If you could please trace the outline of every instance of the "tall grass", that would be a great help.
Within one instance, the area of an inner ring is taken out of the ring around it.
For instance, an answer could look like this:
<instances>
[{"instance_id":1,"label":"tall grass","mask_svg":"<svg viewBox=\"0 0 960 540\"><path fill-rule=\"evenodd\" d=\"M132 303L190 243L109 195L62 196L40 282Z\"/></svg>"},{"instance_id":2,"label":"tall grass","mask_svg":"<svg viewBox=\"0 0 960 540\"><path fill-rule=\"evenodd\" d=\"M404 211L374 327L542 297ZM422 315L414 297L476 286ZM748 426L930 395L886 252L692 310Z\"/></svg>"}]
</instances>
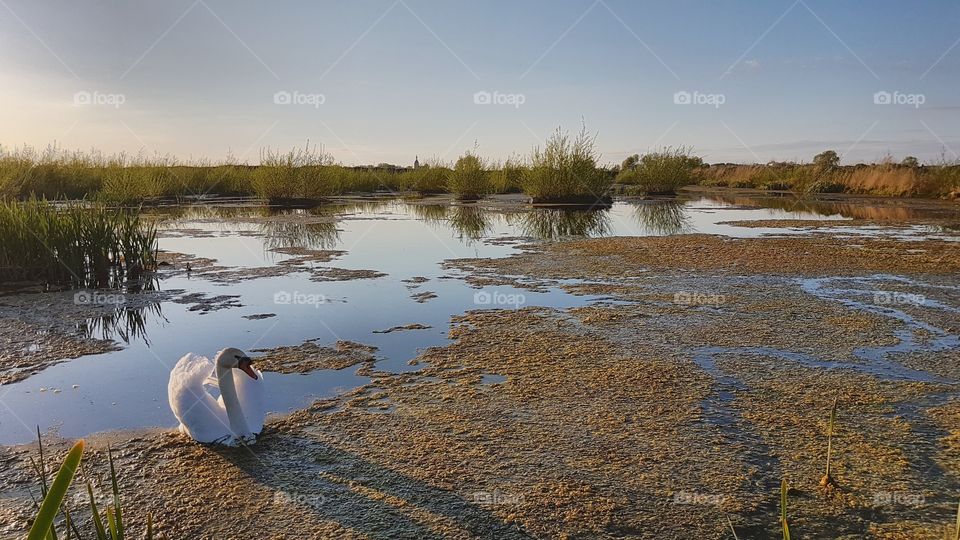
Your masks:
<instances>
[{"instance_id":1,"label":"tall grass","mask_svg":"<svg viewBox=\"0 0 960 540\"><path fill-rule=\"evenodd\" d=\"M529 165L524 171L521 185L524 192L529 195L534 203L560 203L607 204L611 200L610 193L611 181L604 172L597 167L599 156L595 148L595 136L588 135L584 126L577 136L571 139L568 133L559 128L548 139L543 148L535 147L530 156Z\"/></svg>"},{"instance_id":2,"label":"tall grass","mask_svg":"<svg viewBox=\"0 0 960 540\"><path fill-rule=\"evenodd\" d=\"M82 537L76 523L65 503L66 496L77 472L80 468L85 445L83 440L78 441L68 453L52 483L48 487L47 478L47 467L44 456L42 440L37 429L39 454L38 460L29 459L40 483L42 502L38 507L37 513L28 535L27 540L57 540L58 536L55 524L56 516L61 513L64 517L64 531L66 540ZM124 540L129 537L123 518L124 512L120 496L119 481L111 451L108 447L107 455L110 473L112 500L103 514L98 507L92 483L86 477L86 490L88 495L92 527L96 534L96 540ZM153 540L152 514L148 514L145 535L146 540Z\"/></svg>"},{"instance_id":3,"label":"tall grass","mask_svg":"<svg viewBox=\"0 0 960 540\"><path fill-rule=\"evenodd\" d=\"M813 164L783 163L773 162L763 165L747 165L725 164L706 166L694 170L694 180L702 185L773 190L790 190L800 193L819 193L840 192L884 196L917 197L943 197L960 195L960 164L942 160L938 164L922 166L912 166L887 162L823 168Z\"/></svg>"},{"instance_id":4,"label":"tall grass","mask_svg":"<svg viewBox=\"0 0 960 540\"><path fill-rule=\"evenodd\" d=\"M787 516L788 488L788 484L786 478L783 478L781 482L780 493L780 519L782 527L782 536L783 540L790 540L791 536Z\"/></svg>"},{"instance_id":5,"label":"tall grass","mask_svg":"<svg viewBox=\"0 0 960 540\"><path fill-rule=\"evenodd\" d=\"M468 152L459 158L447 177L447 189L461 200L476 200L492 191L492 185L483 160L474 153Z\"/></svg>"},{"instance_id":6,"label":"tall grass","mask_svg":"<svg viewBox=\"0 0 960 540\"><path fill-rule=\"evenodd\" d=\"M400 174L400 188L404 191L413 191L423 194L428 194L443 193L447 191L447 181L452 171L450 167L438 159L434 159L428 160L418 168L408 170Z\"/></svg>"},{"instance_id":7,"label":"tall grass","mask_svg":"<svg viewBox=\"0 0 960 540\"><path fill-rule=\"evenodd\" d=\"M42 200L32 199L24 202L0 202L0 281L38 280L55 283L70 283L81 286L106 286L118 283L126 277L136 278L144 271L152 268L156 262L156 231L153 225L143 222L137 212L112 209L102 205L73 203L59 207Z\"/></svg>"},{"instance_id":8,"label":"tall grass","mask_svg":"<svg viewBox=\"0 0 960 540\"><path fill-rule=\"evenodd\" d=\"M70 450L54 478L53 482L47 487L46 469L41 446L39 464L34 463L40 473L42 500L28 535L27 540L39 540L56 539L56 534L53 528L56 517L60 512L68 490L80 465L84 449L84 441L80 440ZM67 516L68 537L70 534L70 521L69 514Z\"/></svg>"},{"instance_id":9,"label":"tall grass","mask_svg":"<svg viewBox=\"0 0 960 540\"><path fill-rule=\"evenodd\" d=\"M335 179L336 170L331 170L333 163L332 157L316 146L311 148L309 142L302 148L294 148L287 152L283 152L267 149L261 152L260 165L253 172L251 181L253 191L259 196L272 202L283 202L301 199L317 199L334 194L337 183Z\"/></svg>"},{"instance_id":10,"label":"tall grass","mask_svg":"<svg viewBox=\"0 0 960 540\"><path fill-rule=\"evenodd\" d=\"M509 157L506 161L494 167L488 172L490 185L494 193L521 193L524 174L526 166L522 158L514 155Z\"/></svg>"},{"instance_id":11,"label":"tall grass","mask_svg":"<svg viewBox=\"0 0 960 540\"><path fill-rule=\"evenodd\" d=\"M794 191L800 193L844 192L888 196L960 198L960 162L947 160L944 155L936 164L921 165L914 159L844 166L822 159L817 163L719 164L706 166L685 147L671 147L627 159L619 171L599 168L594 138L582 130L574 138L558 129L541 148L535 148L525 160L514 155L501 164L482 163L483 179L471 171L466 175L435 158L417 170L390 165L350 167L339 164L322 147L306 145L287 151L263 149L259 164L245 164L230 156L219 162L195 161L183 162L169 156L139 154L106 156L98 152L67 151L52 145L42 150L0 147L0 200L36 198L57 199L97 199L126 205L214 195L255 195L274 202L315 200L351 192L414 191L423 194L455 192L470 197L491 193L526 192L536 203L608 201L613 178L629 190L647 193L670 193L687 184Z\"/></svg>"},{"instance_id":12,"label":"tall grass","mask_svg":"<svg viewBox=\"0 0 960 540\"><path fill-rule=\"evenodd\" d=\"M667 147L658 151L646 154L641 157L633 156L625 162L616 179L617 183L635 186L639 191L649 194L673 194L680 188L694 182L693 171L702 165L702 160L692 155L692 150L682 146L677 148Z\"/></svg>"}]
</instances>

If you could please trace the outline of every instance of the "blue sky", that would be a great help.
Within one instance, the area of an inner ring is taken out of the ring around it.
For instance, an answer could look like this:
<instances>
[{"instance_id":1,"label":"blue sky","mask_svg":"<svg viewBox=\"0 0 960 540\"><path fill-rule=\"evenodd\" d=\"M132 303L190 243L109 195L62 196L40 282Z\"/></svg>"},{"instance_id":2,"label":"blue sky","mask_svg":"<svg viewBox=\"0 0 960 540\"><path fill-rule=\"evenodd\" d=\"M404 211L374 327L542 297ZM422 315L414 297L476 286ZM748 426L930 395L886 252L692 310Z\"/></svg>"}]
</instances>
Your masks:
<instances>
[{"instance_id":1,"label":"blue sky","mask_svg":"<svg viewBox=\"0 0 960 540\"><path fill-rule=\"evenodd\" d=\"M477 144L480 153L494 159L526 153L559 126L575 131L584 119L607 163L666 145L690 145L709 162L765 162L769 160L807 160L822 149L836 149L848 163L914 155L928 162L959 157L960 143L960 3L941 1L717 1L551 0L547 1L363 0L328 2L249 2L218 0L173 0L165 2L122 2L1 0L0 15L0 144L9 147L24 144L41 147L55 141L64 148L168 154L184 159L220 159L231 153L241 161L257 162L261 148L320 143L343 163L412 162L414 155L449 160Z\"/></svg>"}]
</instances>

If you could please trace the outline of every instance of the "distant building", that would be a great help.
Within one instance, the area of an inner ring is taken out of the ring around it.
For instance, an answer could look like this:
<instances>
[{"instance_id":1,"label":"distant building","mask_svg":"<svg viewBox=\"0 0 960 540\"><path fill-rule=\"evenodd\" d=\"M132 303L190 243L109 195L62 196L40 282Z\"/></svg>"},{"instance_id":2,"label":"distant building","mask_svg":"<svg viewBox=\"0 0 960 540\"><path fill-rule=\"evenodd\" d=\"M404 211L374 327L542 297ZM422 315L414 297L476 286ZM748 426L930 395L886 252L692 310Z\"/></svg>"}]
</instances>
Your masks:
<instances>
[{"instance_id":1,"label":"distant building","mask_svg":"<svg viewBox=\"0 0 960 540\"><path fill-rule=\"evenodd\" d=\"M415 160L413 166L414 169L418 169L420 166L419 159L418 161L418 156L415 156Z\"/></svg>"}]
</instances>

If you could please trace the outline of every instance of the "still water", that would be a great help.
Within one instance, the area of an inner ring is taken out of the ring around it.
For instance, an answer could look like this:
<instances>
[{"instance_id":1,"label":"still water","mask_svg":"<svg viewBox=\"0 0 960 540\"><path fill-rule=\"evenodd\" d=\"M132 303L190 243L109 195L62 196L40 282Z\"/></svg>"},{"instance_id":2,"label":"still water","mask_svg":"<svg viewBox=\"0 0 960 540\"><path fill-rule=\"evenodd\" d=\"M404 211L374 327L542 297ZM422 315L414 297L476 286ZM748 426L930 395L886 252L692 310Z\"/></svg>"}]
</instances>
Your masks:
<instances>
[{"instance_id":1,"label":"still water","mask_svg":"<svg viewBox=\"0 0 960 540\"><path fill-rule=\"evenodd\" d=\"M241 204L174 207L155 211L164 218L159 248L216 260L219 266L269 267L290 257L270 250L281 246L342 250L346 254L320 266L374 270L387 274L381 278L317 283L304 272L223 284L185 275L161 275L157 282L159 289L218 295L238 295L241 306L201 314L179 303L165 302L105 321L88 321L87 327L122 344L122 350L79 358L53 366L20 382L0 387L0 445L34 440L36 426L69 438L112 429L176 426L165 397L169 372L178 359L189 351L211 357L227 345L247 350L297 344L315 337L322 346L346 339L378 347L376 369L393 373L417 368L408 364L423 348L446 345L449 319L470 309L533 307L567 308L604 300L600 297L576 296L556 288L540 292L501 286L471 288L458 273L442 268L444 259L509 256L521 240L548 241L564 237L633 236L704 233L749 237L771 234L803 234L799 230L734 227L724 221L776 219L848 219L842 208L794 206L778 201L753 206L750 201L698 198L684 201L621 203L602 211L484 209L476 206L409 204L396 200L334 204L312 210L284 211L311 219L264 223L249 218L279 211ZM308 405L313 399L334 396L369 382L352 367L341 370L320 370L307 374L266 373L270 410L281 413ZM416 322L432 328L388 333L376 332ZM522 305L490 305L486 298L523 298ZM921 227L906 233L919 236L940 235L939 231ZM410 295L430 291L437 297L419 304ZM286 298L323 298L323 302L286 302ZM413 277L427 279L415 289L408 280ZM276 314L264 319L244 319L244 315ZM483 381L492 385L503 380L494 375ZM874 234L869 229L848 234Z\"/></svg>"}]
</instances>

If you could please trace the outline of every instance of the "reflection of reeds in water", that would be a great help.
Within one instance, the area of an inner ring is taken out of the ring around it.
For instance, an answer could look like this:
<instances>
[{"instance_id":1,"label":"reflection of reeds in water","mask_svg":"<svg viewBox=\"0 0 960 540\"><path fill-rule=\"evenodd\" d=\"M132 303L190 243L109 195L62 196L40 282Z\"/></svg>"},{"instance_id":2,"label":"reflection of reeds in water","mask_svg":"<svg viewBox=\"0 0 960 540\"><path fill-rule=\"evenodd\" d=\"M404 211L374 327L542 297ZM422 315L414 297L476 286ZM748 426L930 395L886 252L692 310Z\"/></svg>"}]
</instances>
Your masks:
<instances>
[{"instance_id":1,"label":"reflection of reeds in water","mask_svg":"<svg viewBox=\"0 0 960 540\"><path fill-rule=\"evenodd\" d=\"M771 196L750 197L729 195L718 193L710 193L705 198L711 201L741 206L754 206L782 210L786 212L802 212L818 214L826 216L838 214L847 218L871 220L905 220L910 218L921 217L922 211L918 209L904 206L869 206L862 203L852 203L832 201L824 201L790 195L781 197Z\"/></svg>"},{"instance_id":2,"label":"reflection of reeds in water","mask_svg":"<svg viewBox=\"0 0 960 540\"><path fill-rule=\"evenodd\" d=\"M300 213L307 219L301 220L286 218L278 220L271 220L260 223L260 231L264 239L264 245L266 249L301 247L313 249L331 249L339 244L340 239L336 219L329 210L323 211L316 209L307 210L292 210L284 211L282 215L292 217ZM310 217L325 217L330 216L329 220L309 220Z\"/></svg>"},{"instance_id":3,"label":"reflection of reeds in water","mask_svg":"<svg viewBox=\"0 0 960 540\"><path fill-rule=\"evenodd\" d=\"M272 249L296 247L302 247L312 249L331 249L337 246L340 240L339 233L336 222L329 222L304 223L296 222L264 222L260 227L266 249Z\"/></svg>"},{"instance_id":4,"label":"reflection of reeds in water","mask_svg":"<svg viewBox=\"0 0 960 540\"><path fill-rule=\"evenodd\" d=\"M540 239L555 239L570 236L604 236L611 232L610 217L607 210L594 210L590 211L554 209L536 209L516 216L519 220L519 224L525 235Z\"/></svg>"},{"instance_id":5,"label":"reflection of reeds in water","mask_svg":"<svg viewBox=\"0 0 960 540\"><path fill-rule=\"evenodd\" d=\"M88 338L107 340L112 340L116 337L128 344L133 340L140 340L149 345L146 329L147 320L151 317L163 318L160 302L154 302L141 307L134 308L118 305L112 312L96 317L91 318L77 325L78 329ZM146 281L139 287L126 289L128 294L134 294L143 290L153 290L156 284L152 281Z\"/></svg>"},{"instance_id":6,"label":"reflection of reeds in water","mask_svg":"<svg viewBox=\"0 0 960 540\"><path fill-rule=\"evenodd\" d=\"M670 235L681 234L691 229L690 220L683 203L678 201L656 201L658 202L636 204L634 208L634 215L637 221L646 233L656 235Z\"/></svg>"},{"instance_id":7,"label":"reflection of reeds in water","mask_svg":"<svg viewBox=\"0 0 960 540\"><path fill-rule=\"evenodd\" d=\"M431 205L410 204L406 207L414 217L425 222L435 224L447 220L447 215L451 209L448 205L430 204Z\"/></svg>"},{"instance_id":8,"label":"reflection of reeds in water","mask_svg":"<svg viewBox=\"0 0 960 540\"><path fill-rule=\"evenodd\" d=\"M490 220L490 214L475 206L456 206L451 209L449 213L448 221L450 225L459 235L460 239L478 240L488 234L492 228Z\"/></svg>"},{"instance_id":9,"label":"reflection of reeds in water","mask_svg":"<svg viewBox=\"0 0 960 540\"><path fill-rule=\"evenodd\" d=\"M492 230L492 213L476 206L421 205L411 204L406 207L414 217L430 225L439 227L452 229L458 236L460 240L476 241L482 238Z\"/></svg>"}]
</instances>

